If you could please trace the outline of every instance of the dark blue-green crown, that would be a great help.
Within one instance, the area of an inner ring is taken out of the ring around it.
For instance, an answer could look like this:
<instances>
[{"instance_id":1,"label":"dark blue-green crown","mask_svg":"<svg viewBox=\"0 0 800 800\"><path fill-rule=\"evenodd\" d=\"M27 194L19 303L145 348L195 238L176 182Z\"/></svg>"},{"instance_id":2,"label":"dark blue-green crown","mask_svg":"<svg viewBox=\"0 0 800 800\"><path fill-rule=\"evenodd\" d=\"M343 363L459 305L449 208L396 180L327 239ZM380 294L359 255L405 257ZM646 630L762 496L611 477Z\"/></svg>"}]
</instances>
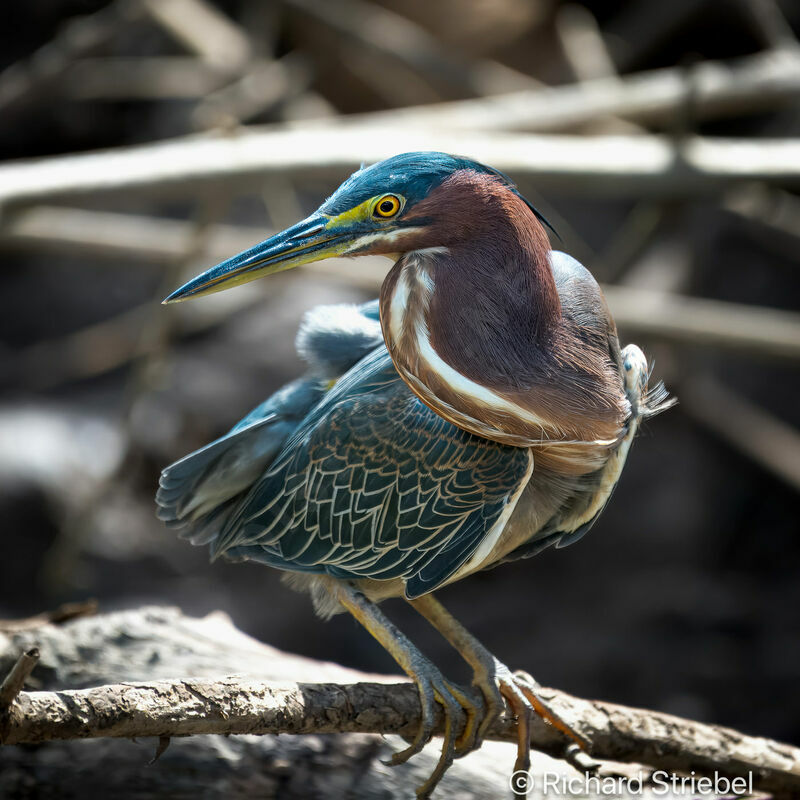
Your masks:
<instances>
[{"instance_id":1,"label":"dark blue-green crown","mask_svg":"<svg viewBox=\"0 0 800 800\"><path fill-rule=\"evenodd\" d=\"M400 154L359 170L349 177L320 208L321 213L332 215L340 214L379 194L390 193L401 195L406 198L407 207L412 207L455 172L466 169L497 177L512 191L524 200L527 205L542 222L553 230L549 223L519 191L511 179L502 172L470 159L435 151L421 151Z\"/></svg>"}]
</instances>

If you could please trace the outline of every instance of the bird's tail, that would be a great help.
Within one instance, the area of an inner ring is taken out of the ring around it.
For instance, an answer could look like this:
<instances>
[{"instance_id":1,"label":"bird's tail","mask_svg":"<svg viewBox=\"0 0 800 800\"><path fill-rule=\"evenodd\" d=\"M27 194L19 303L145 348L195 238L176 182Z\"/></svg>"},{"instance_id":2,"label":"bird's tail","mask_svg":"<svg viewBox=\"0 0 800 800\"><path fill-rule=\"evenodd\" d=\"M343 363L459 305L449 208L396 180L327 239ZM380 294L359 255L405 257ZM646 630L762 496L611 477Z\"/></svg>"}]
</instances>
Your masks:
<instances>
[{"instance_id":1,"label":"bird's tail","mask_svg":"<svg viewBox=\"0 0 800 800\"><path fill-rule=\"evenodd\" d=\"M654 365L653 361L648 364L646 357L639 347L633 344L628 344L622 351L623 377L626 395L631 405L632 416L633 420L650 417L662 412L675 405L678 400L674 397L670 397L662 381L650 386L649 384Z\"/></svg>"},{"instance_id":2,"label":"bird's tail","mask_svg":"<svg viewBox=\"0 0 800 800\"><path fill-rule=\"evenodd\" d=\"M677 397L670 395L663 382L659 380L656 384L648 388L643 397L640 404L640 415L644 417L651 417L669 409L678 403ZM652 372L653 365L652 362L648 371Z\"/></svg>"},{"instance_id":3,"label":"bird's tail","mask_svg":"<svg viewBox=\"0 0 800 800\"><path fill-rule=\"evenodd\" d=\"M649 383L655 367L655 361L651 360L648 365L647 372L647 388L642 398L640 412L643 417L652 417L675 406L678 402L677 396L671 396L665 386L663 381L659 380L651 387Z\"/></svg>"},{"instance_id":4,"label":"bird's tail","mask_svg":"<svg viewBox=\"0 0 800 800\"><path fill-rule=\"evenodd\" d=\"M284 421L271 414L243 428L233 431L167 467L162 471L156 496L157 516L170 527L182 529L180 536L197 545L209 544L222 528L225 520L242 496L262 474L281 446L289 431Z\"/></svg>"}]
</instances>

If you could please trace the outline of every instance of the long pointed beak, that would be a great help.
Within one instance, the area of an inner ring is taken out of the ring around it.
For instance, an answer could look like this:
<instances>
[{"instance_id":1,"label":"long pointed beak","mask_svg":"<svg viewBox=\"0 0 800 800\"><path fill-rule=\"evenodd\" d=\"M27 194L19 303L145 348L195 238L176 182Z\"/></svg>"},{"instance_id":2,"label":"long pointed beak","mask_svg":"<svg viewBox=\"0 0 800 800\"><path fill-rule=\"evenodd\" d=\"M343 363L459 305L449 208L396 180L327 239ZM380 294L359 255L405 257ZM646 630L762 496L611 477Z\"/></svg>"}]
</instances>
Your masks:
<instances>
[{"instance_id":1,"label":"long pointed beak","mask_svg":"<svg viewBox=\"0 0 800 800\"><path fill-rule=\"evenodd\" d=\"M343 253L360 232L352 229L346 230L329 228L330 218L316 213L303 221L202 273L168 296L162 303L167 304L213 293L272 274Z\"/></svg>"}]
</instances>

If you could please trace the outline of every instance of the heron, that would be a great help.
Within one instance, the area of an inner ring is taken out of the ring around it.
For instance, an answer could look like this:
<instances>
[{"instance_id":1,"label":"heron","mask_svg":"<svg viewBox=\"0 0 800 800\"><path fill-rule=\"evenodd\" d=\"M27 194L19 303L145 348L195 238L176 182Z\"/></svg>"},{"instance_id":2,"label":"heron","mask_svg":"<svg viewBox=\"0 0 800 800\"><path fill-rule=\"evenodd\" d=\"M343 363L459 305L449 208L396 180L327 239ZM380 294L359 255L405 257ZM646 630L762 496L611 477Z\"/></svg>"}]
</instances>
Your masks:
<instances>
[{"instance_id":1,"label":"heron","mask_svg":"<svg viewBox=\"0 0 800 800\"><path fill-rule=\"evenodd\" d=\"M302 320L295 345L308 370L244 417L227 434L162 470L157 496L158 516L193 544L209 546L211 557L255 561L284 571L292 586L308 591L321 617L349 611L382 645L419 688L422 720L417 734L389 763L403 764L431 741L438 704L445 718L442 750L434 771L416 794L427 799L453 760L477 748L506 709L518 720L516 770L529 771L530 721L536 713L583 746L584 738L543 700L532 677L513 672L446 610L433 592L473 573L577 542L594 525L614 490L640 422L673 404L661 381L648 389L650 370L642 349L632 344L621 349L614 321L595 278L575 258L551 248L547 222L504 173L470 159L437 152L400 153L353 173L311 216L197 276L169 296L165 304L198 297L325 258L382 255L393 261L375 302L315 307ZM450 682L378 608L387 598L404 598L458 651L474 673L469 688Z\"/></svg>"}]
</instances>

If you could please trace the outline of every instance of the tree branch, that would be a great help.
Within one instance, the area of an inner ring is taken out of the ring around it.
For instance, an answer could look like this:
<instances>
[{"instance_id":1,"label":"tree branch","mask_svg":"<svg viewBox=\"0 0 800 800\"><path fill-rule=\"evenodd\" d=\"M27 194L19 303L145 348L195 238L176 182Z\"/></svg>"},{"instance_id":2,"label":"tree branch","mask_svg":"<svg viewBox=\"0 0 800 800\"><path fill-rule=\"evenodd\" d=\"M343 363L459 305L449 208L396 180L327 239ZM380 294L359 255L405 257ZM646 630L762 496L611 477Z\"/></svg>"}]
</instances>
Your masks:
<instances>
[{"instance_id":1,"label":"tree branch","mask_svg":"<svg viewBox=\"0 0 800 800\"><path fill-rule=\"evenodd\" d=\"M649 135L593 137L504 133L466 133L434 128L375 127L364 126L298 129L284 127L253 129L234 135L194 136L127 148L0 164L0 204L37 201L48 197L172 189L180 194L199 184L261 184L268 175L331 174L339 175L398 152L413 150L440 150L463 153L517 176L536 177L540 185L607 195L634 193L677 195L712 193L741 180L758 180L785 185L800 184L800 143L790 139L723 139L692 136L676 142L666 137Z\"/></svg>"},{"instance_id":2,"label":"tree branch","mask_svg":"<svg viewBox=\"0 0 800 800\"><path fill-rule=\"evenodd\" d=\"M11 709L2 740L2 744L30 744L53 740L106 737L170 737L197 734L294 734L351 732L413 735L420 721L417 690L412 684L333 684L261 683L246 678L230 677L219 680L200 679L119 684L69 691L20 693ZM671 771L719 772L732 777L754 775L754 786L767 791L800 792L800 749L727 729L659 713L577 698L556 690L546 689L542 692L556 710L592 742L591 756L605 760L632 761ZM566 745L557 732L540 720L534 722L531 745L553 755L562 756ZM513 740L515 725L511 720L503 720L490 730L490 739Z\"/></svg>"},{"instance_id":3,"label":"tree branch","mask_svg":"<svg viewBox=\"0 0 800 800\"><path fill-rule=\"evenodd\" d=\"M342 125L433 126L472 131L519 130L550 132L572 130L610 116L643 123L667 123L690 101L695 118L707 119L739 115L782 107L795 101L800 91L800 57L797 52L771 50L734 61L704 61L689 68L673 67L639 72L620 77L607 75L565 85L518 91L472 99L414 106L342 117L336 123Z\"/></svg>"}]
</instances>

